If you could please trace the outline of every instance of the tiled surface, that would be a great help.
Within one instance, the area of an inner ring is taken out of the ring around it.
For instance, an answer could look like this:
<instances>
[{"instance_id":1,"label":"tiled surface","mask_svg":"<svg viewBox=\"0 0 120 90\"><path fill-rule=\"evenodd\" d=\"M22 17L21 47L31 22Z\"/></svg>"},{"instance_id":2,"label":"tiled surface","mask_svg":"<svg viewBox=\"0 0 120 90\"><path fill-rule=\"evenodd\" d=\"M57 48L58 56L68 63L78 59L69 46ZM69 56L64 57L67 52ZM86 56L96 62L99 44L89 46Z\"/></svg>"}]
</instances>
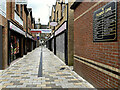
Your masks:
<instances>
[{"instance_id":1,"label":"tiled surface","mask_svg":"<svg viewBox=\"0 0 120 90\"><path fill-rule=\"evenodd\" d=\"M38 77L38 72L40 60L40 54L41 48L38 48L31 52L30 53L19 60L11 65L9 68L3 71L1 76L0 78L0 82L2 86L2 88L94 88L89 83L79 76L67 66L57 57L54 54L44 47L43 48L43 77ZM61 70L59 69L64 68Z\"/></svg>"}]
</instances>

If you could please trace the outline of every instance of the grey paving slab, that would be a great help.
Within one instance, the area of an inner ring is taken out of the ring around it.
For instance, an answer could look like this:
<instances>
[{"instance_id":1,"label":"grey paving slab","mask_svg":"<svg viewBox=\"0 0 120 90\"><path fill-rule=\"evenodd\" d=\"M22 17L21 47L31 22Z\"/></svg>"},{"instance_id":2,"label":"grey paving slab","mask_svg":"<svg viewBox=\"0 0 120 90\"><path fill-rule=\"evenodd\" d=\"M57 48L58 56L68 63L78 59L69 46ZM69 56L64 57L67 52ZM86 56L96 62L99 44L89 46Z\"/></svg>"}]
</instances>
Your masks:
<instances>
[{"instance_id":1,"label":"grey paving slab","mask_svg":"<svg viewBox=\"0 0 120 90\"><path fill-rule=\"evenodd\" d=\"M42 89L49 88L89 88L87 87L92 88L94 87L86 81L81 77L78 75L73 71L73 67L69 67L56 56L50 51L47 48L43 47L42 46L43 56L43 60L42 65L43 63L42 75L43 75L42 77L38 77L38 73L40 61L40 55L41 47L40 47L38 48L37 48L22 58L21 58L12 64L11 63L10 67L0 73L1 74L0 81L2 85L2 88L24 88L24 90L28 88L44 88Z\"/></svg>"}]
</instances>

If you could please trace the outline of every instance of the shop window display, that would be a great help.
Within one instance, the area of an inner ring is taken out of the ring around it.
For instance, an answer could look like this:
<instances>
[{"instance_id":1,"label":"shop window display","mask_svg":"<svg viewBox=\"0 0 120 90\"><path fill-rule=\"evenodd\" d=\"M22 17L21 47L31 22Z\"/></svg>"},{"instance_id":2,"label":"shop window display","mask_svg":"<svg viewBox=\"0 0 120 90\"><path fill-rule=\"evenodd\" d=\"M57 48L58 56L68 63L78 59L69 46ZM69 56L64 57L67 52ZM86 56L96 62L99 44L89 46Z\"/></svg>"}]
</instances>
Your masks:
<instances>
[{"instance_id":1,"label":"shop window display","mask_svg":"<svg viewBox=\"0 0 120 90\"><path fill-rule=\"evenodd\" d=\"M19 38L18 38L15 36L11 36L11 61L12 61L18 58L19 54Z\"/></svg>"}]
</instances>

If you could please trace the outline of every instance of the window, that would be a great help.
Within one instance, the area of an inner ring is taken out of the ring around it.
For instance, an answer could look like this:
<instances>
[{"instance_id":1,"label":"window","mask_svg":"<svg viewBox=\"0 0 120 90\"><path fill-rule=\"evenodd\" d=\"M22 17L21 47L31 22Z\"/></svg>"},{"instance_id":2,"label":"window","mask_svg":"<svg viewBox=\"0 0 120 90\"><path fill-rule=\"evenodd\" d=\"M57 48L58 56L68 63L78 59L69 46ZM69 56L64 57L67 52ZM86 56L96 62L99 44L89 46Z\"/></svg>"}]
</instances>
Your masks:
<instances>
[{"instance_id":1,"label":"window","mask_svg":"<svg viewBox=\"0 0 120 90\"><path fill-rule=\"evenodd\" d=\"M62 13L62 7L63 5L61 3L61 18L63 16Z\"/></svg>"},{"instance_id":2,"label":"window","mask_svg":"<svg viewBox=\"0 0 120 90\"><path fill-rule=\"evenodd\" d=\"M16 5L16 9L19 13L19 7L17 3Z\"/></svg>"},{"instance_id":3,"label":"window","mask_svg":"<svg viewBox=\"0 0 120 90\"><path fill-rule=\"evenodd\" d=\"M22 18L22 4L21 6L21 11L20 12Z\"/></svg>"},{"instance_id":4,"label":"window","mask_svg":"<svg viewBox=\"0 0 120 90\"><path fill-rule=\"evenodd\" d=\"M57 23L59 21L58 16L58 10L57 13Z\"/></svg>"},{"instance_id":5,"label":"window","mask_svg":"<svg viewBox=\"0 0 120 90\"><path fill-rule=\"evenodd\" d=\"M63 16L65 7L66 6L62 4L62 14L61 14L63 18Z\"/></svg>"},{"instance_id":6,"label":"window","mask_svg":"<svg viewBox=\"0 0 120 90\"><path fill-rule=\"evenodd\" d=\"M0 14L5 17L6 17L6 0L1 0L0 3Z\"/></svg>"}]
</instances>

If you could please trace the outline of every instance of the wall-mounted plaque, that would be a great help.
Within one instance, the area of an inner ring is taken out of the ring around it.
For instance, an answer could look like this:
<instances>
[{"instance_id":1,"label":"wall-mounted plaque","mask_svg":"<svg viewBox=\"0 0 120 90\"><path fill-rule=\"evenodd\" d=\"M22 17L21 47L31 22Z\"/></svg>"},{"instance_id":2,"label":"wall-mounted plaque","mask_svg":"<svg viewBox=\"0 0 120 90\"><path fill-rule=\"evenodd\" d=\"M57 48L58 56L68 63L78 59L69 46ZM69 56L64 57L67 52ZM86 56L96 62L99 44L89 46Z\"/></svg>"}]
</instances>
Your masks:
<instances>
[{"instance_id":1,"label":"wall-mounted plaque","mask_svg":"<svg viewBox=\"0 0 120 90\"><path fill-rule=\"evenodd\" d=\"M96 42L112 41L118 40L117 39L117 6L116 2L109 2L109 3L99 9L94 12L93 21L93 41Z\"/></svg>"}]
</instances>

